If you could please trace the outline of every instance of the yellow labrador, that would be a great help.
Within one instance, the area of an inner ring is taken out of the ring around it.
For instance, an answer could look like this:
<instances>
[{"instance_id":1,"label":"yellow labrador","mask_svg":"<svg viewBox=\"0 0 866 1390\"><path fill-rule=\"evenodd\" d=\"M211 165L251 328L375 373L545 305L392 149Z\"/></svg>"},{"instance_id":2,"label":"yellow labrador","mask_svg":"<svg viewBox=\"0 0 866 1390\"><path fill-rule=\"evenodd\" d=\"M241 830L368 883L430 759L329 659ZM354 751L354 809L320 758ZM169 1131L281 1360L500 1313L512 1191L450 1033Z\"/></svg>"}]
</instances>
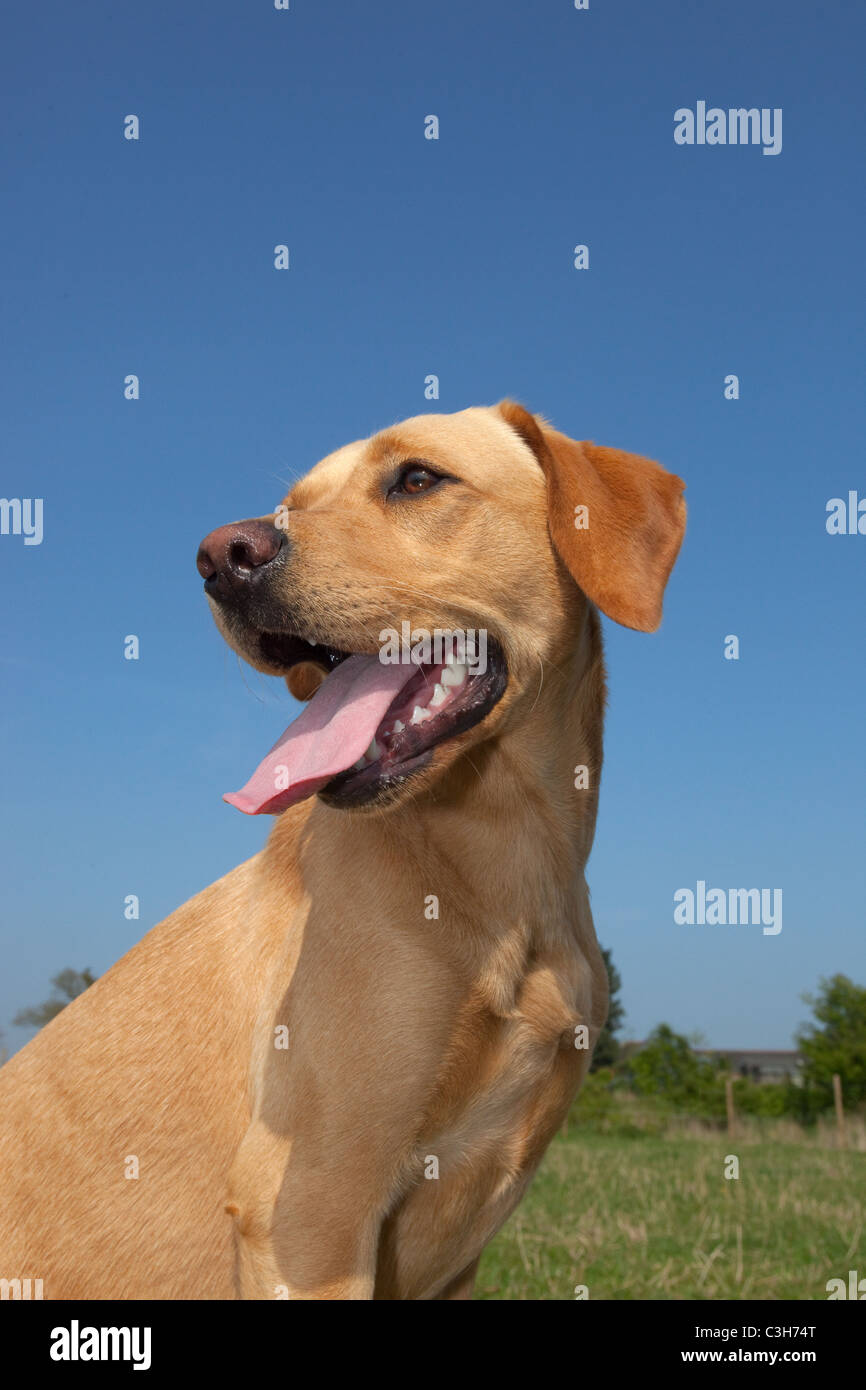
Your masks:
<instances>
[{"instance_id":1,"label":"yellow labrador","mask_svg":"<svg viewBox=\"0 0 866 1390\"><path fill-rule=\"evenodd\" d=\"M274 516L220 528L204 541L197 560L216 623L239 654L310 702L231 803L245 812L278 814L265 850L174 912L0 1071L0 1278L42 1278L46 1298L428 1299L469 1297L480 1252L516 1206L577 1091L607 1011L607 983L591 917L583 870L593 838L601 763L604 674L598 609L631 628L654 630L686 523L681 481L648 460L566 437L513 402L413 419L329 455L295 486Z\"/></svg>"}]
</instances>

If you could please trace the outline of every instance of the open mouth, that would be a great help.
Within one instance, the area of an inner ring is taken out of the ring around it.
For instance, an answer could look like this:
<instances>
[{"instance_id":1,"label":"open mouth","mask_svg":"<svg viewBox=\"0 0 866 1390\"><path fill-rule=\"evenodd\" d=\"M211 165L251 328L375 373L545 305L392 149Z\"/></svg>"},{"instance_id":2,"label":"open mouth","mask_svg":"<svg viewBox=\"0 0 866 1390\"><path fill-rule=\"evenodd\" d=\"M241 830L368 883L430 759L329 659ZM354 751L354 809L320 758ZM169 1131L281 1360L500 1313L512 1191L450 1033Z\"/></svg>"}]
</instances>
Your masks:
<instances>
[{"instance_id":1,"label":"open mouth","mask_svg":"<svg viewBox=\"0 0 866 1390\"><path fill-rule=\"evenodd\" d=\"M306 707L276 743L243 789L224 798L247 814L278 813L316 793L332 806L344 808L389 800L410 776L429 764L436 747L482 721L500 699L507 685L507 668L500 646L488 638L486 669L480 672L448 651L441 662L384 664L377 654L352 653L287 634L264 633L259 636L260 652L269 665L285 674L300 662L313 662L329 673Z\"/></svg>"}]
</instances>

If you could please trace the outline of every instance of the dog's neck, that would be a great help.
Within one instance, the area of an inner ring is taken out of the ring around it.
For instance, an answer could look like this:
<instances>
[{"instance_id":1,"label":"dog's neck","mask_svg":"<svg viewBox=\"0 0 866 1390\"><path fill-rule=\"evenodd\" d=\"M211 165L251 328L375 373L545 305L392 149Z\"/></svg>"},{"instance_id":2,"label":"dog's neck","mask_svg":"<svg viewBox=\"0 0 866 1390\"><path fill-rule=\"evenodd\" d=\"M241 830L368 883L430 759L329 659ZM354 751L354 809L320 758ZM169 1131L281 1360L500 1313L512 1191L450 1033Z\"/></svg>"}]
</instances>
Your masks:
<instances>
[{"instance_id":1,"label":"dog's neck","mask_svg":"<svg viewBox=\"0 0 866 1390\"><path fill-rule=\"evenodd\" d=\"M305 807L301 822L290 814L279 819L268 849L279 853L281 840L287 848L301 830L305 885L311 893L331 891L332 868L316 844L333 844L334 831L347 837L360 878L352 891L378 893L383 901L399 899L400 911L424 912L428 897L459 914L465 927L488 939L520 922L527 939L549 934L582 913L586 894L583 873L594 833L602 755L601 728L604 698L604 674L599 614L587 603L573 617L563 662L539 664L539 689L527 691L497 735L464 753L431 790L384 813L346 814L314 800Z\"/></svg>"},{"instance_id":2,"label":"dog's neck","mask_svg":"<svg viewBox=\"0 0 866 1390\"><path fill-rule=\"evenodd\" d=\"M600 624L597 612L588 604L582 611L577 635L562 663L539 662L539 686L514 713L503 732L465 753L431 794L413 804L410 812L426 849L434 849L478 901L479 912L489 921L493 904L507 905L523 914L557 914L581 884L595 829L602 756L604 673Z\"/></svg>"}]
</instances>

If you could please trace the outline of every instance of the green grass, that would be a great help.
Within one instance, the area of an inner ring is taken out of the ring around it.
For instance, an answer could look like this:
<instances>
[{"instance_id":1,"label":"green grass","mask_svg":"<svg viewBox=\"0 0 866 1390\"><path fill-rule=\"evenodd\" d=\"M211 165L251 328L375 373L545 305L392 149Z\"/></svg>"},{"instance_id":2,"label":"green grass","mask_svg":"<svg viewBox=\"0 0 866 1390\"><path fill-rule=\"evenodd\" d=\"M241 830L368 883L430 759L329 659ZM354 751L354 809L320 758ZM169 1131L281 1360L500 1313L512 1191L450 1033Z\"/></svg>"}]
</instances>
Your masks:
<instances>
[{"instance_id":1,"label":"green grass","mask_svg":"<svg viewBox=\"0 0 866 1390\"><path fill-rule=\"evenodd\" d=\"M590 1299L826 1299L826 1281L855 1269L866 1277L866 1154L821 1148L814 1143L745 1138L733 1141L724 1134L625 1137L575 1129L554 1141L524 1202L483 1255L474 1298L490 1300L574 1299L575 1285L587 1285ZM724 1179L726 1154L739 1156L739 1180Z\"/></svg>"}]
</instances>

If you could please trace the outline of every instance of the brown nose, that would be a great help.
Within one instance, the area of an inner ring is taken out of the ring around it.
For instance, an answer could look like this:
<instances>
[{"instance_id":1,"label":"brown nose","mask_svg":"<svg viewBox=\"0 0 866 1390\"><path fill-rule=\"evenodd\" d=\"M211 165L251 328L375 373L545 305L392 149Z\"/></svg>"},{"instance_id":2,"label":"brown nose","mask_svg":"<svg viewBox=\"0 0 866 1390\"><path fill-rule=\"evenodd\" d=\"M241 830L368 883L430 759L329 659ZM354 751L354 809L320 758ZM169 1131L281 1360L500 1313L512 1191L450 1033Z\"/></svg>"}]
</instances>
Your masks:
<instances>
[{"instance_id":1,"label":"brown nose","mask_svg":"<svg viewBox=\"0 0 866 1390\"><path fill-rule=\"evenodd\" d=\"M204 579L206 592L215 598L240 597L245 593L249 584L279 553L285 540L285 533L267 522L259 519L250 519L217 528L202 541L196 559L197 569Z\"/></svg>"}]
</instances>

